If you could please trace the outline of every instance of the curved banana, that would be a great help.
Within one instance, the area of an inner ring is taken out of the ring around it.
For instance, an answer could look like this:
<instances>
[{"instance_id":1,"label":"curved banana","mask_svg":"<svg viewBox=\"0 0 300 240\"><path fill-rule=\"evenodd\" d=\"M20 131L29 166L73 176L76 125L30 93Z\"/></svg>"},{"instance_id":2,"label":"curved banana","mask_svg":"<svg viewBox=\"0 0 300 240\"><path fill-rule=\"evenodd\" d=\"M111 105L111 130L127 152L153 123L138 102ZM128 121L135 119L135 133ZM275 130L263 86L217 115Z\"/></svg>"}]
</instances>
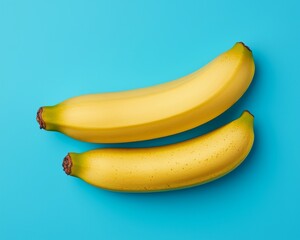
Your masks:
<instances>
[{"instance_id":1,"label":"curved banana","mask_svg":"<svg viewBox=\"0 0 300 240\"><path fill-rule=\"evenodd\" d=\"M148 148L133 148L125 149L111 148L94 150L79 154L75 153L69 153L65 158L63 162L64 171L68 174L82 179L91 184L106 189L116 191L141 192L170 190L193 186L211 181L224 175L236 168L246 157L250 151L254 142L253 122L254 118L247 110L238 119L222 127L202 136L183 142L164 146Z\"/></svg>"},{"instance_id":2,"label":"curved banana","mask_svg":"<svg viewBox=\"0 0 300 240\"><path fill-rule=\"evenodd\" d=\"M59 131L76 139L88 142L104 143L129 142L145 140L162 137L185 131L207 122L222 113L234 104L243 94L247 89L251 82L254 74L255 68L251 50L242 43L236 43L233 47L199 70L180 79L151 87L128 91L120 92L85 95L69 99L57 105L39 108L37 119L41 128L52 131Z\"/></svg>"}]
</instances>

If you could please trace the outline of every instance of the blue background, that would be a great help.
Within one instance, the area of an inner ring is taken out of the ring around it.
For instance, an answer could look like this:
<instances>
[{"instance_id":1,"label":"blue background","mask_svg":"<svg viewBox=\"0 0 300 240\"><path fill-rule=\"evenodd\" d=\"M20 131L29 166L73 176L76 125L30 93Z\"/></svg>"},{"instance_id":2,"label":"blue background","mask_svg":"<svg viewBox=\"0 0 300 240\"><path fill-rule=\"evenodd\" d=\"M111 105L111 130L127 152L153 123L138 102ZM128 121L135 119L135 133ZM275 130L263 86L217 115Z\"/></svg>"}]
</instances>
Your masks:
<instances>
[{"instance_id":1,"label":"blue background","mask_svg":"<svg viewBox=\"0 0 300 240\"><path fill-rule=\"evenodd\" d=\"M0 211L0 239L300 239L299 219L300 213L299 109L299 80L300 30L299 5L296 1L216 1L124 1L0 0L0 102L1 106ZM252 84L242 99L229 110L213 121L190 131L167 138L121 146L150 146L182 141L205 133L238 117L243 109L249 109L255 116L256 139L252 152L240 167L225 177L205 185L180 191L151 194L137 194L115 193L95 188L78 179L66 176L61 167L63 157L70 151L81 152L105 145L82 143L57 133L40 131L34 117L39 106L55 104L69 97L86 93L125 90L161 83L183 76L199 68L222 52L230 48L237 41L243 41L253 49L257 71Z\"/></svg>"}]
</instances>

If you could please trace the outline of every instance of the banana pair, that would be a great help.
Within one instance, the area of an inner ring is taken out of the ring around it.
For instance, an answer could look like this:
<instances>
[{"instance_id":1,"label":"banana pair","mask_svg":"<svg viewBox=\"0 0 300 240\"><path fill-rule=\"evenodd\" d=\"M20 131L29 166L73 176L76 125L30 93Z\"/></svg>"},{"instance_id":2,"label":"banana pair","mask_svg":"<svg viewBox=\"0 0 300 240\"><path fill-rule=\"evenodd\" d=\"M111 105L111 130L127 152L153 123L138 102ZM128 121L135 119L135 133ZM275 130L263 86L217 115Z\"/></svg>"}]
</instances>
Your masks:
<instances>
[{"instance_id":1,"label":"banana pair","mask_svg":"<svg viewBox=\"0 0 300 240\"><path fill-rule=\"evenodd\" d=\"M251 49L239 42L226 52L220 55L205 66L195 72L176 80L151 87L129 91L86 95L72 98L53 106L41 107L36 116L41 128L52 131L58 131L81 141L100 143L134 142L167 136L188 130L207 122L216 117L232 106L244 93L250 84L254 75L255 67ZM169 190L192 186L204 183L220 177L234 169L243 161L250 151L254 140L253 123L253 116L246 110L238 119L222 127L200 137L179 143L170 145L150 148L113 148L98 149L80 154L70 153L66 156L63 162L64 169L67 174L78 177L93 185L110 190L136 192Z\"/></svg>"}]
</instances>

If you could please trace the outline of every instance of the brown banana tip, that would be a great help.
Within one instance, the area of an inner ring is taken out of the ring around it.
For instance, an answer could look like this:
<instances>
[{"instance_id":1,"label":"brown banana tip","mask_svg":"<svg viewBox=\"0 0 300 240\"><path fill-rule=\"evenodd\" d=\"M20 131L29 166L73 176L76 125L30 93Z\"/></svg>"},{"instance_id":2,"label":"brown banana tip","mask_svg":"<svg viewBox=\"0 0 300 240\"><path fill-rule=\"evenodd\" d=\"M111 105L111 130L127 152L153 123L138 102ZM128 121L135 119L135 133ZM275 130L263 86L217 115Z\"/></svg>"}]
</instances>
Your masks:
<instances>
[{"instance_id":1,"label":"brown banana tip","mask_svg":"<svg viewBox=\"0 0 300 240\"><path fill-rule=\"evenodd\" d=\"M46 127L46 125L43 119L42 118L43 107L40 107L37 113L36 119L39 124L40 128L41 129L45 129Z\"/></svg>"},{"instance_id":2,"label":"brown banana tip","mask_svg":"<svg viewBox=\"0 0 300 240\"><path fill-rule=\"evenodd\" d=\"M240 43L247 49L252 53L252 51L247 45L242 42L238 42Z\"/></svg>"},{"instance_id":3,"label":"brown banana tip","mask_svg":"<svg viewBox=\"0 0 300 240\"><path fill-rule=\"evenodd\" d=\"M72 174L71 173L72 164L72 160L70 154L68 154L64 159L62 164L64 172L68 175Z\"/></svg>"}]
</instances>

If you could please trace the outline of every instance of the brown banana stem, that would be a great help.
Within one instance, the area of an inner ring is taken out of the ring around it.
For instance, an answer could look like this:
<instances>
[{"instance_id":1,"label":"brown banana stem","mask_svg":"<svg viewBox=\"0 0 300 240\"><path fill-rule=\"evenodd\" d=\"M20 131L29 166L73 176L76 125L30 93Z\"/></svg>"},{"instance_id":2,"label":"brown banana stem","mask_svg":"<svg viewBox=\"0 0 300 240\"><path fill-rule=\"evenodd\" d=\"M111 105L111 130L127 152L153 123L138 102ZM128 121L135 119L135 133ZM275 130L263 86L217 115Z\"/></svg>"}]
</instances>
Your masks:
<instances>
[{"instance_id":1,"label":"brown banana stem","mask_svg":"<svg viewBox=\"0 0 300 240\"><path fill-rule=\"evenodd\" d=\"M71 173L72 164L72 160L70 154L68 154L64 159L62 164L63 168L63 169L67 175L70 175Z\"/></svg>"},{"instance_id":2,"label":"brown banana stem","mask_svg":"<svg viewBox=\"0 0 300 240\"><path fill-rule=\"evenodd\" d=\"M43 107L40 107L37 113L36 119L39 124L40 128L40 129L44 129L46 128L46 124L42 118Z\"/></svg>"}]
</instances>

